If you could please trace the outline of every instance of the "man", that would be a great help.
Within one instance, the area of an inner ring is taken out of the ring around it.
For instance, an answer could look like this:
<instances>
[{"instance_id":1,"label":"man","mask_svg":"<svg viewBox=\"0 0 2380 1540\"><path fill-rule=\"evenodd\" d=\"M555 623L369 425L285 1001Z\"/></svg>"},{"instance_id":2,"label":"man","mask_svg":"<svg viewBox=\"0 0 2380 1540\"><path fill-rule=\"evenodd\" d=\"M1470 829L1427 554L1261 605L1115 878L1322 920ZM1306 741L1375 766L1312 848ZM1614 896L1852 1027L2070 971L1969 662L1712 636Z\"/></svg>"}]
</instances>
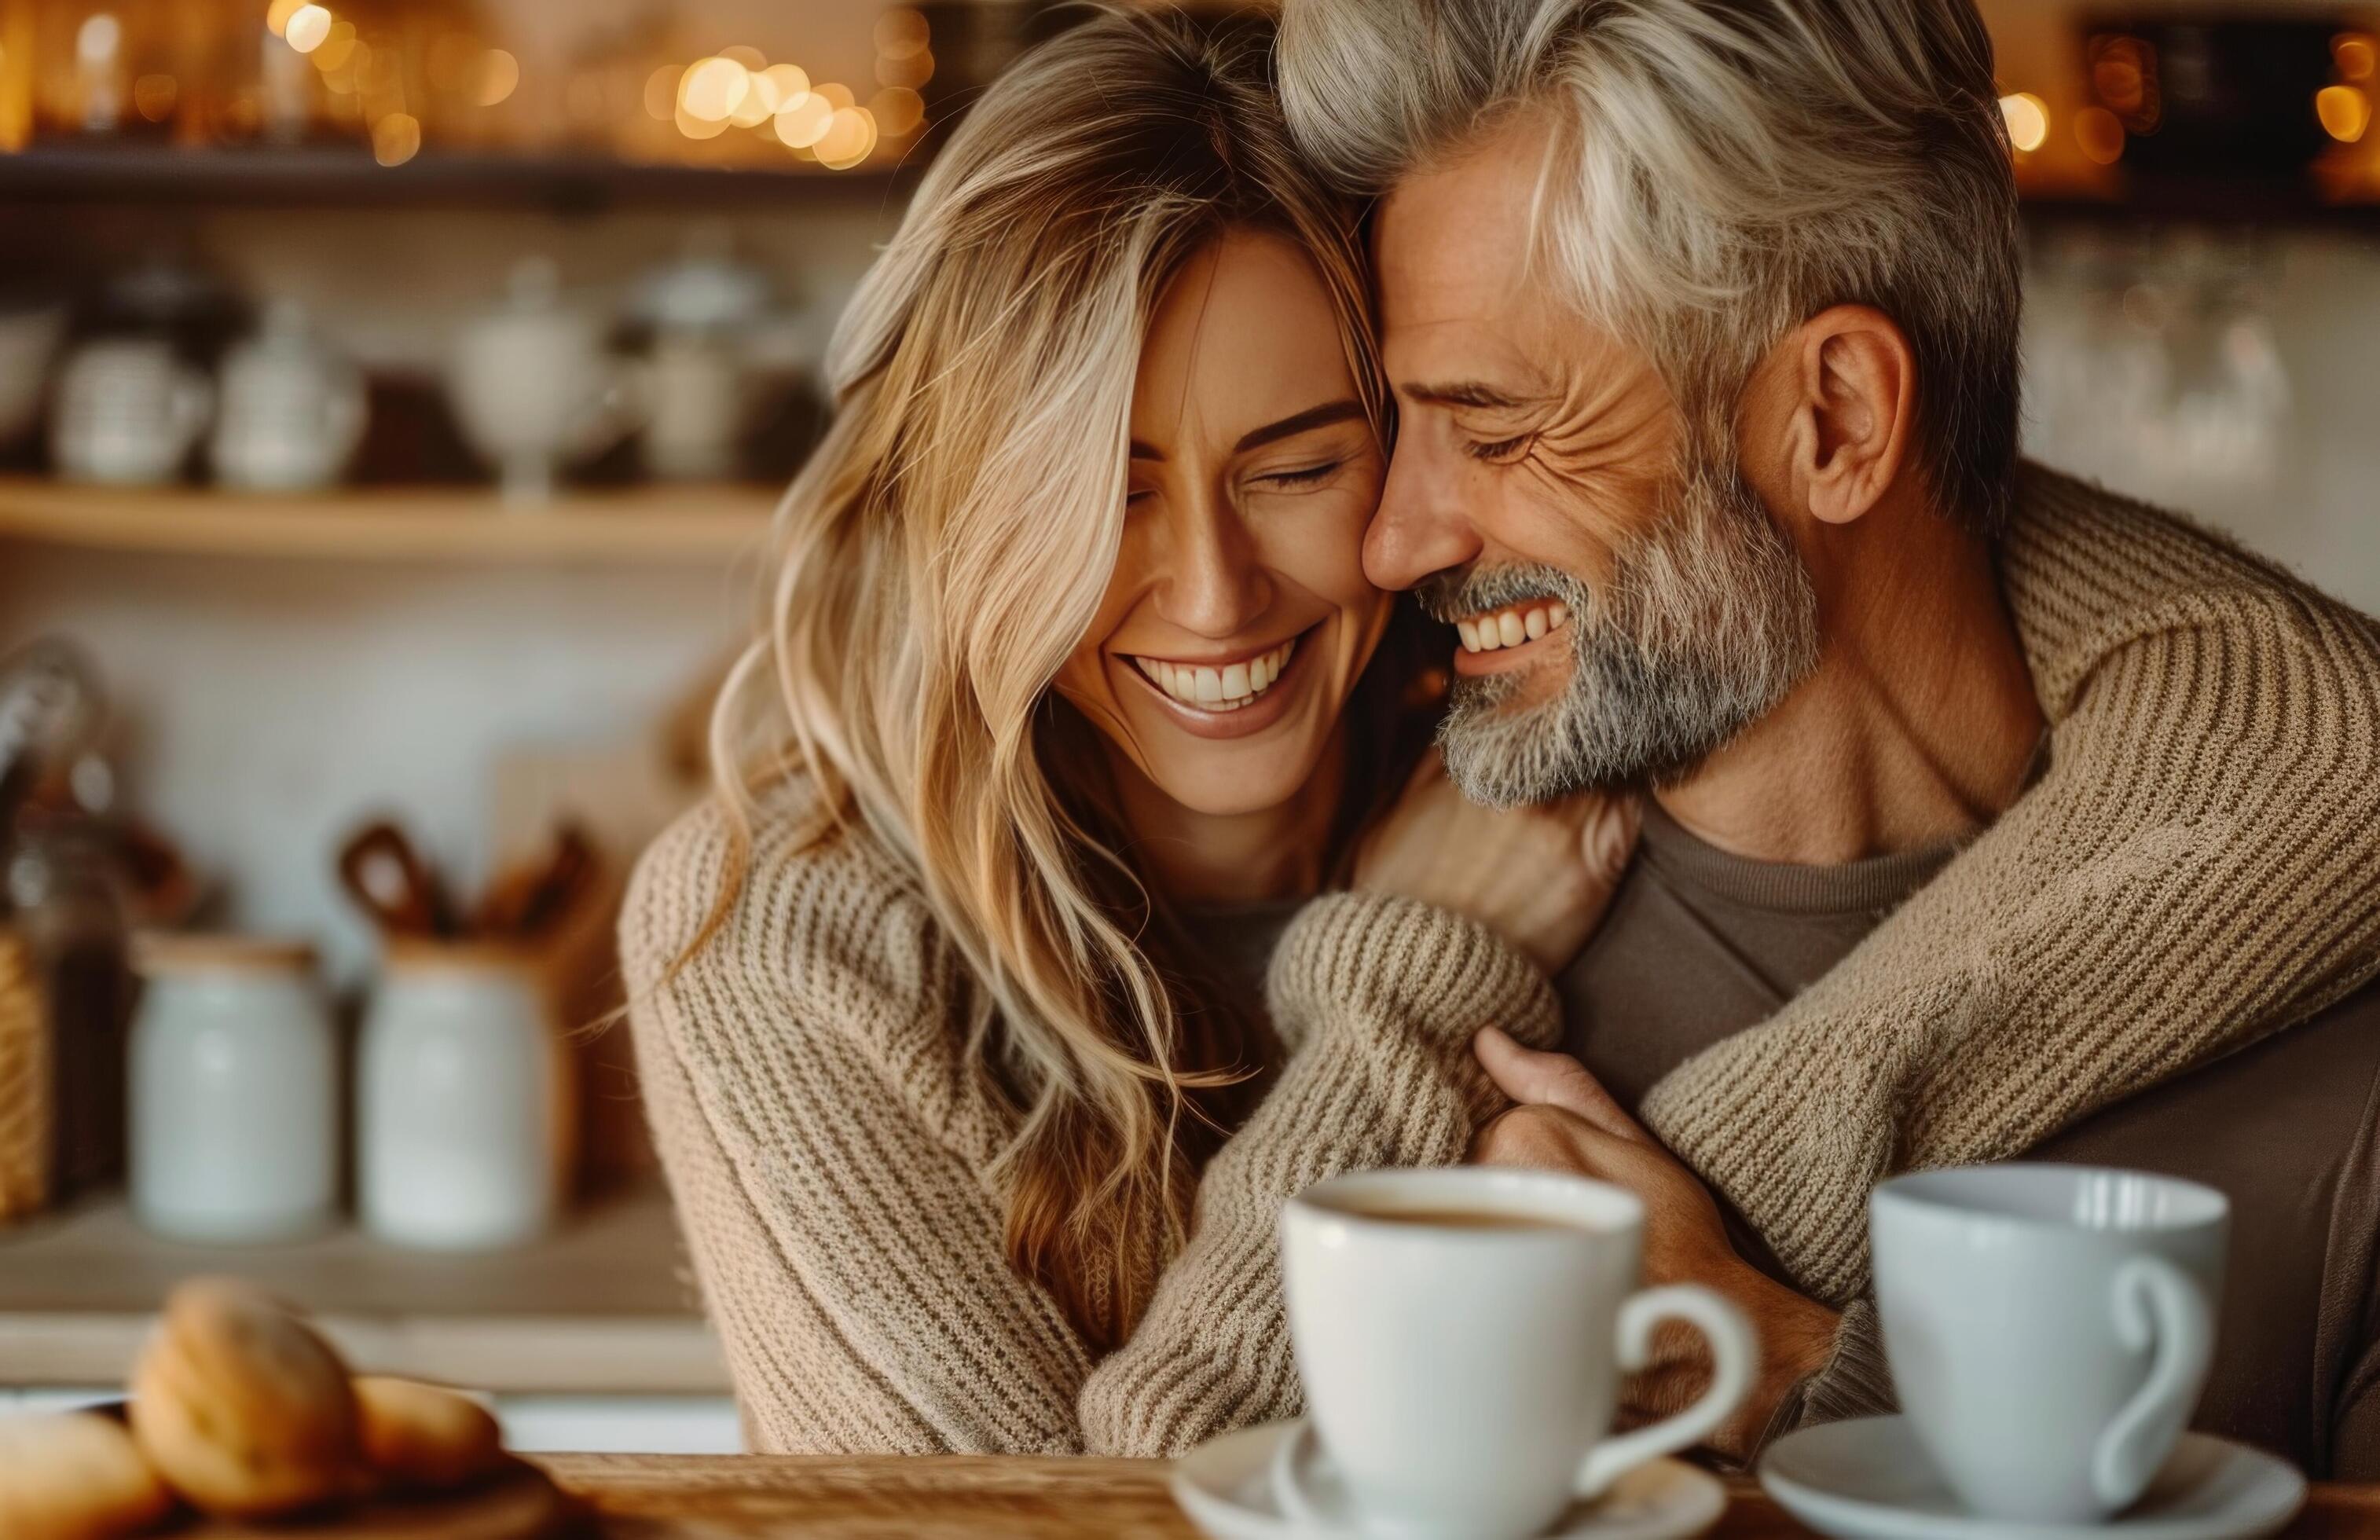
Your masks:
<instances>
[{"instance_id":1,"label":"man","mask_svg":"<svg viewBox=\"0 0 2380 1540\"><path fill-rule=\"evenodd\" d=\"M2380 654L2369 624L2177 524L2017 462L2016 203L1985 29L1962 0L1285 0L1282 91L1306 151L1354 190L1374 194L1382 346L1401 425L1366 569L1458 627L1445 764L1474 801L1512 807L1588 790L1649 789L1641 847L1595 940L1560 976L1569 1054L1540 1054L1483 1032L1478 1057L1519 1108L1481 1130L1474 1158L1568 1169L1627 1182L1649 1199L1653 1279L1698 1278L1737 1299L1764 1329L1768 1372L1722 1446L1739 1456L1799 1420L1880 1408L1890 1396L1864 1291L1864 1192L1901 1167L2013 1157L2136 1166L2208 1181L2234 1199L2232 1267L2203 1425L2288 1452L2318 1474L2380 1478L2380 992L2375 724ZM1633 1410L1658 1413L1694 1392L1690 1349L1635 1381Z\"/></svg>"}]
</instances>

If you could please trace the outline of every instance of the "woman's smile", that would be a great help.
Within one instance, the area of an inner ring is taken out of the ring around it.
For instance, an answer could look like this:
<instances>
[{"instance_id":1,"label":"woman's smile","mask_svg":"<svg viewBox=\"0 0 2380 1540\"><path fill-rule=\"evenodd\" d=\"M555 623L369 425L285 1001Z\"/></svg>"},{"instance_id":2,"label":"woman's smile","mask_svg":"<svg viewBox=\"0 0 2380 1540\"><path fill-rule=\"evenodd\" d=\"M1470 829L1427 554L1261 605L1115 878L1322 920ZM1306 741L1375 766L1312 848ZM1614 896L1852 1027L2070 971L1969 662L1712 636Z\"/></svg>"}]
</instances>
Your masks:
<instances>
[{"instance_id":1,"label":"woman's smile","mask_svg":"<svg viewBox=\"0 0 2380 1540\"><path fill-rule=\"evenodd\" d=\"M1317 636L1327 620L1275 644L1190 657L1163 657L1121 652L1112 654L1141 687L1157 697L1170 718L1183 729L1203 738L1220 739L1250 736L1281 721L1305 673L1298 667L1303 645Z\"/></svg>"}]
</instances>

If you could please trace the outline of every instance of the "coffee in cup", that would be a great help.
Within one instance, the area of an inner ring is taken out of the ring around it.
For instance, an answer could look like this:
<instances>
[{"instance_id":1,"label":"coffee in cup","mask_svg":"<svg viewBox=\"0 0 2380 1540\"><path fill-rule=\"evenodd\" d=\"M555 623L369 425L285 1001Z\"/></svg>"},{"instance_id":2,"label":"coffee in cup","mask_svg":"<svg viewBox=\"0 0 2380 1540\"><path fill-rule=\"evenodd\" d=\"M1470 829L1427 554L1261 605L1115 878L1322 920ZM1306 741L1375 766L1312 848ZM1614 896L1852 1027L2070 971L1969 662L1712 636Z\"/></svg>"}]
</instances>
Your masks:
<instances>
[{"instance_id":1,"label":"coffee in cup","mask_svg":"<svg viewBox=\"0 0 2380 1540\"><path fill-rule=\"evenodd\" d=\"M1289 1320L1313 1430L1366 1534L1418 1540L1515 1540L1543 1533L1573 1500L1599 1496L1625 1471L1702 1440L1736 1409L1752 1378L1755 1352L1752 1327L1730 1303L1697 1284L1639 1291L1643 1204L1624 1188L1559 1173L1494 1168L1381 1170L1338 1177L1300 1193L1283 1209L1283 1269ZM1716 1365L1711 1388L1685 1413L1617 1437L1610 1436L1622 1375L1644 1363L1656 1324L1673 1317L1694 1323L1709 1341ZM1293 1516L1315 1517L1303 1437L1285 1446L1274 1485Z\"/></svg>"},{"instance_id":2,"label":"coffee in cup","mask_svg":"<svg viewBox=\"0 0 2380 1540\"><path fill-rule=\"evenodd\" d=\"M2223 1194L2193 1182L2121 1170L2026 1163L1940 1170L1899 1178L1879 1186L1870 1199L1874 1270L1885 1349L1902 1411L1950 1490L1978 1514L2036 1522L2097 1522L2137 1500L2170 1454L2199 1398L2211 1359L2222 1285L2228 1206Z\"/></svg>"}]
</instances>

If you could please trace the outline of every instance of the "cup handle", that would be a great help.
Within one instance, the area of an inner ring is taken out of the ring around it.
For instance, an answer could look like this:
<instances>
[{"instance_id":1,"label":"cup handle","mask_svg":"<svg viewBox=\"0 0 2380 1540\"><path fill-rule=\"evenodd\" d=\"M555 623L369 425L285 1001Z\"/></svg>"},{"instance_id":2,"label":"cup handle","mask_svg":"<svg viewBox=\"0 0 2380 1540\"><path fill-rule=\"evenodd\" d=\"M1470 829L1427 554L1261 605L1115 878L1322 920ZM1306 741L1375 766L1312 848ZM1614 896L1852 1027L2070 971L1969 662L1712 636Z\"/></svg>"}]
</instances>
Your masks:
<instances>
[{"instance_id":1,"label":"cup handle","mask_svg":"<svg viewBox=\"0 0 2380 1540\"><path fill-rule=\"evenodd\" d=\"M2092 1482L2098 1499L2118 1509L2131 1505L2147 1486L2194 1405L2211 1360L2213 1334L2212 1311L2204 1291L2187 1273L2162 1255L2143 1255L2128 1259L2113 1276L2110 1302L2119 1338L2129 1349L2155 1348L2156 1353L2146 1380L2099 1437L2093 1457Z\"/></svg>"},{"instance_id":2,"label":"cup handle","mask_svg":"<svg viewBox=\"0 0 2380 1540\"><path fill-rule=\"evenodd\" d=\"M1666 1319L1682 1319L1698 1328L1710 1347L1714 1364L1711 1386L1698 1401L1676 1415L1600 1442L1586 1454L1573 1481L1574 1496L1585 1501L1601 1497L1618 1477L1642 1463L1699 1443L1734 1412L1751 1384L1756 1354L1755 1332L1742 1312L1714 1291L1698 1284L1678 1284L1644 1291L1625 1301L1618 1316L1619 1364L1623 1373L1635 1371L1648 1360L1653 1327Z\"/></svg>"},{"instance_id":3,"label":"cup handle","mask_svg":"<svg viewBox=\"0 0 2380 1540\"><path fill-rule=\"evenodd\" d=\"M1311 1419L1300 1419L1276 1448L1269 1476L1276 1504L1282 1516L1303 1530L1318 1533L1336 1533L1338 1526L1311 1495L1306 1485L1307 1451L1316 1445L1316 1430Z\"/></svg>"}]
</instances>

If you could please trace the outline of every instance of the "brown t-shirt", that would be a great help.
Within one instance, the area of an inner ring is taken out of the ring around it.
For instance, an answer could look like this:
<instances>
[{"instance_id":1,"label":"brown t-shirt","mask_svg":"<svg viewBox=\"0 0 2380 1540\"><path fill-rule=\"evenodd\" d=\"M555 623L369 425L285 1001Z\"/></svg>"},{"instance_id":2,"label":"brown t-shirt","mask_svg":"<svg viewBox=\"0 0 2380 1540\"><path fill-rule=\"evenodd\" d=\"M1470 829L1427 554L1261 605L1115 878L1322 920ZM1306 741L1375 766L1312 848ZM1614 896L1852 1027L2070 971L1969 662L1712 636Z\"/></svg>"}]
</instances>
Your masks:
<instances>
[{"instance_id":1,"label":"brown t-shirt","mask_svg":"<svg viewBox=\"0 0 2380 1540\"><path fill-rule=\"evenodd\" d=\"M2215 1365L2194 1425L2279 1451L2318 1476L2380 1480L2380 985L2370 986L2307 1022L2092 1116L2035 1148L2024 1158L2127 1167L2192 1179L2224 1191L2232 1200L2229 1259ZM1717 850L1649 806L1638 853L1598 933L1559 981L1572 1052L1631 1110L1670 1069L1723 1037L1758 1025L1834 965L1956 853L1949 846L1823 868L1754 862Z\"/></svg>"}]
</instances>

